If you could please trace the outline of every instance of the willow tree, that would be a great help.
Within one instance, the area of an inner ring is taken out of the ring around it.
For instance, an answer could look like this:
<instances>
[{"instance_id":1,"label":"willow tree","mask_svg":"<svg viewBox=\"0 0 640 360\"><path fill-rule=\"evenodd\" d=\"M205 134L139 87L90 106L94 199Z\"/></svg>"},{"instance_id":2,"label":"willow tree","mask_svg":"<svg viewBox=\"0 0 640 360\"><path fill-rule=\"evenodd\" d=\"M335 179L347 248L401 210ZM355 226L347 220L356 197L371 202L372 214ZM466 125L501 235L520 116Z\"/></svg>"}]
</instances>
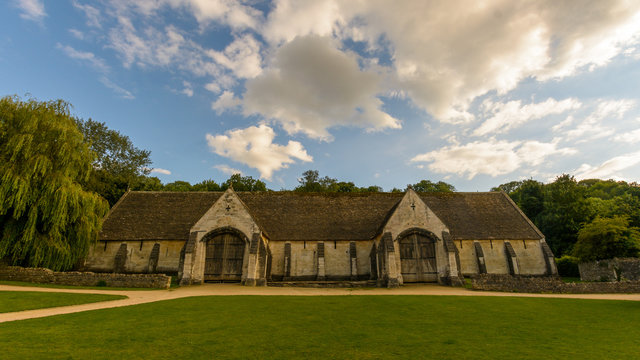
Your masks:
<instances>
[{"instance_id":1,"label":"willow tree","mask_svg":"<svg viewBox=\"0 0 640 360\"><path fill-rule=\"evenodd\" d=\"M103 217L108 209L107 203L97 194L83 190L80 183L86 180L92 170L94 155L89 149L69 112L70 105L62 100L42 102L31 100L23 101L17 97L5 97L0 99L0 259L5 259L15 265L47 267L56 270L68 270L86 255L90 246L95 242Z\"/></svg>"}]
</instances>

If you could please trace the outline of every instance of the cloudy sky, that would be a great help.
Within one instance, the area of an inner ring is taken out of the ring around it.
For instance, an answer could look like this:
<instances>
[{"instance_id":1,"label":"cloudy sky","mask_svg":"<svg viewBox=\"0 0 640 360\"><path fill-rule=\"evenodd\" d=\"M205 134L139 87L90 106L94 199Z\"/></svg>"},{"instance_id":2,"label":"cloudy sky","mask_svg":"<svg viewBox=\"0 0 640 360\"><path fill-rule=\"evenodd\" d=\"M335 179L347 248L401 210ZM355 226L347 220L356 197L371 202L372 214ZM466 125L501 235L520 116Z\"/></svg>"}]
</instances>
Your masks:
<instances>
[{"instance_id":1,"label":"cloudy sky","mask_svg":"<svg viewBox=\"0 0 640 360\"><path fill-rule=\"evenodd\" d=\"M40 100L61 98L73 103L76 116L95 119L131 137L138 147L151 150L155 174L165 183L181 179L194 183L210 178L221 182L235 171L263 179L271 189L293 188L302 172L309 169L362 186L379 185L387 190L425 179L449 182L464 191L482 191L511 180L532 178L546 182L565 172L580 178L609 178L640 182L640 1L429 1L419 0L387 1L365 0L326 1L136 0L69 1L11 0L0 3L0 95L30 95Z\"/></svg>"}]
</instances>

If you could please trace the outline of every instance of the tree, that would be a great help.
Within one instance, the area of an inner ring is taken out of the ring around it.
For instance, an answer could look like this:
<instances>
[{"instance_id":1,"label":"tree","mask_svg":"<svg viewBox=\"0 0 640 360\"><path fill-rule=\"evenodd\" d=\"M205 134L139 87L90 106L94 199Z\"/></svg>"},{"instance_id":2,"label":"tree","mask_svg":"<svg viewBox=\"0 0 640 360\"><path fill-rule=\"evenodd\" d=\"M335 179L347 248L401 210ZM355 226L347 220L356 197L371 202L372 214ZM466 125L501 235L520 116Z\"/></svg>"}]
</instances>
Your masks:
<instances>
[{"instance_id":1,"label":"tree","mask_svg":"<svg viewBox=\"0 0 640 360\"><path fill-rule=\"evenodd\" d=\"M189 182L183 181L174 181L176 182L169 183L165 185L164 185L163 189L164 191L168 191L185 192L192 191L192 186Z\"/></svg>"},{"instance_id":2,"label":"tree","mask_svg":"<svg viewBox=\"0 0 640 360\"><path fill-rule=\"evenodd\" d=\"M338 180L326 176L321 179L317 170L309 170L304 172L302 178L297 179L300 185L294 189L294 191L305 192L326 192L331 191L332 187L336 192L338 188L336 185Z\"/></svg>"},{"instance_id":3,"label":"tree","mask_svg":"<svg viewBox=\"0 0 640 360\"><path fill-rule=\"evenodd\" d=\"M441 181L434 183L428 180L422 180L417 183L412 185L412 188L417 192L453 192L456 190L454 186L450 184Z\"/></svg>"},{"instance_id":4,"label":"tree","mask_svg":"<svg viewBox=\"0 0 640 360\"><path fill-rule=\"evenodd\" d=\"M209 179L210 180L205 180L192 186L192 191L220 191L222 187L213 180Z\"/></svg>"},{"instance_id":5,"label":"tree","mask_svg":"<svg viewBox=\"0 0 640 360\"><path fill-rule=\"evenodd\" d=\"M512 190L514 191L507 193L520 208L530 219L535 220L544 209L544 184L532 179L522 181L518 182L518 186Z\"/></svg>"},{"instance_id":6,"label":"tree","mask_svg":"<svg viewBox=\"0 0 640 360\"><path fill-rule=\"evenodd\" d=\"M108 128L104 123L89 120L74 119L83 135L85 141L96 155L93 164L94 171L83 185L86 189L96 192L108 200L111 206L130 188L134 187L136 181L140 181L140 177L149 175L151 162L150 151L138 149L133 144L129 138L117 131Z\"/></svg>"},{"instance_id":7,"label":"tree","mask_svg":"<svg viewBox=\"0 0 640 360\"><path fill-rule=\"evenodd\" d=\"M85 257L90 247L96 240L102 220L108 209L107 203L97 194L84 190L81 185L91 173L94 154L83 140L83 136L69 112L70 105L62 100L41 102L32 99L23 101L17 97L5 97L0 100L0 258L5 258L15 265L48 267L54 270L64 270L72 268L77 262Z\"/></svg>"},{"instance_id":8,"label":"tree","mask_svg":"<svg viewBox=\"0 0 640 360\"><path fill-rule=\"evenodd\" d=\"M511 181L511 182L499 185L499 186L491 188L491 191L497 191L495 192L503 191L508 194L512 194L513 193L522 185L523 181Z\"/></svg>"},{"instance_id":9,"label":"tree","mask_svg":"<svg viewBox=\"0 0 640 360\"><path fill-rule=\"evenodd\" d=\"M137 178L137 179L133 184L130 189L136 191L163 191L164 187L159 178L155 177L151 177L142 175Z\"/></svg>"},{"instance_id":10,"label":"tree","mask_svg":"<svg viewBox=\"0 0 640 360\"><path fill-rule=\"evenodd\" d=\"M566 174L557 177L553 183L547 184L544 188L544 209L536 219L535 223L545 235L547 240L555 255L559 256L570 253L574 244L577 240L577 234L582 224L590 220L590 213L587 201L585 199L585 191L584 187L578 185L574 177Z\"/></svg>"},{"instance_id":11,"label":"tree","mask_svg":"<svg viewBox=\"0 0 640 360\"><path fill-rule=\"evenodd\" d=\"M640 233L637 228L629 227L628 219L621 216L616 216L612 218L604 218L598 217L588 224L584 225L578 232L578 239L573 250L573 255L580 259L580 261L589 261L614 258L615 257L638 257L640 254Z\"/></svg>"},{"instance_id":12,"label":"tree","mask_svg":"<svg viewBox=\"0 0 640 360\"><path fill-rule=\"evenodd\" d=\"M241 176L241 174L233 174L229 179L222 184L221 190L225 190L229 188L229 187L233 187L234 191L267 191L266 184L262 181L258 179L255 179L250 176Z\"/></svg>"}]
</instances>

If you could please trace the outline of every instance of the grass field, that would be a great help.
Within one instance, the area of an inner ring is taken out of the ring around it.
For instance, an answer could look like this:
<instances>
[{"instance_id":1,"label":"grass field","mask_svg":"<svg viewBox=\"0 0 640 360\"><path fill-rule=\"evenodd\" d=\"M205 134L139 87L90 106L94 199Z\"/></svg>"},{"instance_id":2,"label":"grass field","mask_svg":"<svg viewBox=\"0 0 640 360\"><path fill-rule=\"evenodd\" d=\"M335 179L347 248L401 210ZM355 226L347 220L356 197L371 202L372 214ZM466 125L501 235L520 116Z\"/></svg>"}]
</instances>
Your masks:
<instances>
[{"instance_id":1,"label":"grass field","mask_svg":"<svg viewBox=\"0 0 640 360\"><path fill-rule=\"evenodd\" d=\"M0 313L28 310L61 306L74 305L120 299L127 298L124 296L96 294L51 293L44 292L0 291Z\"/></svg>"},{"instance_id":2,"label":"grass field","mask_svg":"<svg viewBox=\"0 0 640 360\"><path fill-rule=\"evenodd\" d=\"M45 283L36 283L17 281L0 280L0 285L31 287L53 288L68 289L78 289L101 290L122 290L133 291L140 290L138 291L157 290L163 290L165 289L151 288L125 288L117 287L95 286L84 286L64 285ZM175 287L178 285L174 286L173 283L171 287Z\"/></svg>"},{"instance_id":3,"label":"grass field","mask_svg":"<svg viewBox=\"0 0 640 360\"><path fill-rule=\"evenodd\" d=\"M224 359L228 358L249 359L321 359L433 358L440 359L533 358L630 359L640 357L640 302L623 301L492 297L403 296L347 296L325 297L234 296L230 297L197 297L0 324L0 345L3 359L43 358L148 359Z\"/></svg>"}]
</instances>

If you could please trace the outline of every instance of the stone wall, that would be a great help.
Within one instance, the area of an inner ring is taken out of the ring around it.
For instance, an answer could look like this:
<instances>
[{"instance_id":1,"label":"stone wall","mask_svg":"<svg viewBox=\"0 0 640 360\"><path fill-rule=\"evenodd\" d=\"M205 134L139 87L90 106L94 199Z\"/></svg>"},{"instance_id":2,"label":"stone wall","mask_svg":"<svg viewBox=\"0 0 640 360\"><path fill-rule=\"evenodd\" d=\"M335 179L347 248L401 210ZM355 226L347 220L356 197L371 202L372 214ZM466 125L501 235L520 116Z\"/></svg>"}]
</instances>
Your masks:
<instances>
[{"instance_id":1,"label":"stone wall","mask_svg":"<svg viewBox=\"0 0 640 360\"><path fill-rule=\"evenodd\" d=\"M95 286L102 284L111 287L144 288L169 288L171 281L169 276L162 274L118 274L104 273L82 272L55 272L49 269L43 268L26 268L14 266L0 266L0 280L16 281L51 284L83 286Z\"/></svg>"},{"instance_id":2,"label":"stone wall","mask_svg":"<svg viewBox=\"0 0 640 360\"><path fill-rule=\"evenodd\" d=\"M615 258L611 259L603 260L579 264L579 268L581 280L586 281L618 281L631 280L636 281L640 280L640 258Z\"/></svg>"},{"instance_id":3,"label":"stone wall","mask_svg":"<svg viewBox=\"0 0 640 360\"><path fill-rule=\"evenodd\" d=\"M152 273L154 272L150 267L150 259L155 247L157 252L158 258L155 264L155 272L161 273L177 273L179 269L180 252L186 241L184 240L146 240L144 241L98 241L90 250L82 270L100 272L113 272L115 267L115 261L116 255L122 244L126 244L126 257L124 265L124 273Z\"/></svg>"},{"instance_id":4,"label":"stone wall","mask_svg":"<svg viewBox=\"0 0 640 360\"><path fill-rule=\"evenodd\" d=\"M543 293L640 293L640 281L608 282L593 282L571 283L564 283L559 277L547 276L516 276L501 274L480 274L472 276L472 290L479 290L497 291L512 292Z\"/></svg>"}]
</instances>

